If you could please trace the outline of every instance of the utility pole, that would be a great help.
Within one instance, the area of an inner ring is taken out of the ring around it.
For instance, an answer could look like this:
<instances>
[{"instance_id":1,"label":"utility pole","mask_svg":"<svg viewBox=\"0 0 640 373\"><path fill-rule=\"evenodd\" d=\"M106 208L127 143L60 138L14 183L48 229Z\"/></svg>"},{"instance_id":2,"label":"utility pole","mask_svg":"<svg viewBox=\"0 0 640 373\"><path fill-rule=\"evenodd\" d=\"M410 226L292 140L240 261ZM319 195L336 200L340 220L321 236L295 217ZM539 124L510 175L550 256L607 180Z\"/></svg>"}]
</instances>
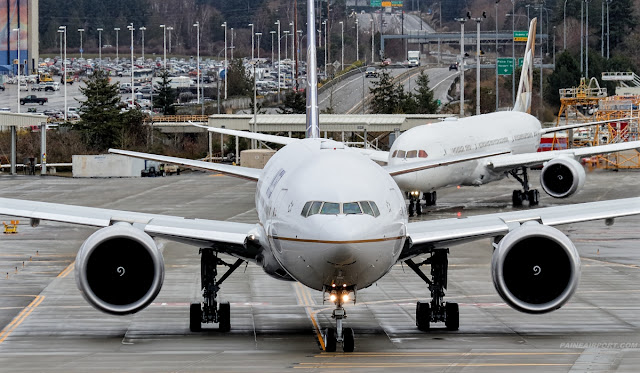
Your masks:
<instances>
[{"instance_id":1,"label":"utility pole","mask_svg":"<svg viewBox=\"0 0 640 373\"><path fill-rule=\"evenodd\" d=\"M476 115L480 115L481 112L480 107L480 55L481 51L480 42L480 25L482 21L486 18L486 14L487 13L483 12L483 17L472 18L468 17L472 20L476 21L477 28L476 45L476 105Z\"/></svg>"},{"instance_id":2,"label":"utility pole","mask_svg":"<svg viewBox=\"0 0 640 373\"><path fill-rule=\"evenodd\" d=\"M496 25L496 29L495 34L496 38L495 42L496 62L496 75L495 79L496 89L495 93L496 101L496 113L499 109L499 84L498 57L498 4L500 0L496 0L495 5L495 11L496 17L495 21Z\"/></svg>"},{"instance_id":3,"label":"utility pole","mask_svg":"<svg viewBox=\"0 0 640 373\"><path fill-rule=\"evenodd\" d=\"M456 21L460 22L461 27L460 50L460 64L459 68L460 80L460 118L464 118L464 25L467 19L463 18L455 18Z\"/></svg>"}]
</instances>

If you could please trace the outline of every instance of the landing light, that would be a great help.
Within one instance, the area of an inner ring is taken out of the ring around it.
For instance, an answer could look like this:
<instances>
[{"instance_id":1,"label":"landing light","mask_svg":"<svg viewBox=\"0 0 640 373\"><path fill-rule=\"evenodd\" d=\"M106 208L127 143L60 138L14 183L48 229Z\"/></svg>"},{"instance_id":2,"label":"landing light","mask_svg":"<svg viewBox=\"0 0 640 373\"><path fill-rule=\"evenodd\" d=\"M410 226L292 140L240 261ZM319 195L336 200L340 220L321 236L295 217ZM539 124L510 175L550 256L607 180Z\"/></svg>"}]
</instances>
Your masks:
<instances>
[{"instance_id":1,"label":"landing light","mask_svg":"<svg viewBox=\"0 0 640 373\"><path fill-rule=\"evenodd\" d=\"M337 295L335 294L331 294L330 297L330 301L335 302L337 299Z\"/></svg>"},{"instance_id":2,"label":"landing light","mask_svg":"<svg viewBox=\"0 0 640 373\"><path fill-rule=\"evenodd\" d=\"M343 302L348 302L349 300L349 296L348 294L344 294L342 298Z\"/></svg>"}]
</instances>

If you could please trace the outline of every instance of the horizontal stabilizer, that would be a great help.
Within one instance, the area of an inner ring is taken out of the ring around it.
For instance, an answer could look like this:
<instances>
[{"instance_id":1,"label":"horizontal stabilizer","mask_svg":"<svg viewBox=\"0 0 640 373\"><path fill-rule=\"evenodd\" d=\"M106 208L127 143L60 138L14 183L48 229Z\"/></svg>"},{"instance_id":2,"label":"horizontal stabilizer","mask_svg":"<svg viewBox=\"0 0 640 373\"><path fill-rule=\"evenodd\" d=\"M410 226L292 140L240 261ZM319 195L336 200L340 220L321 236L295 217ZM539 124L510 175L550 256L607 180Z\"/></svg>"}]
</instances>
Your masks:
<instances>
[{"instance_id":1,"label":"horizontal stabilizer","mask_svg":"<svg viewBox=\"0 0 640 373\"><path fill-rule=\"evenodd\" d=\"M428 161L406 162L406 163L383 167L391 176L395 176L424 170L439 167L447 166L453 164L469 161L503 155L511 153L502 151L500 152L491 152L467 154Z\"/></svg>"}]
</instances>

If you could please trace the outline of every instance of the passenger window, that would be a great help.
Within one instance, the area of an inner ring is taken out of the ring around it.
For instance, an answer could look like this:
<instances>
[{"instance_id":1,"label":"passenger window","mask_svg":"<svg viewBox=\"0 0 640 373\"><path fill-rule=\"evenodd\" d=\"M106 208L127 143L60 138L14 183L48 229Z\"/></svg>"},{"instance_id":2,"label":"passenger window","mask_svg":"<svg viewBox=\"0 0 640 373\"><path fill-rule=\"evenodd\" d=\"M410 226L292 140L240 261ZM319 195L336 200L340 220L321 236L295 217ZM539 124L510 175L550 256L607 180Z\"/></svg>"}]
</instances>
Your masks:
<instances>
[{"instance_id":1,"label":"passenger window","mask_svg":"<svg viewBox=\"0 0 640 373\"><path fill-rule=\"evenodd\" d=\"M417 150L411 150L406 153L406 158L416 158L417 156Z\"/></svg>"},{"instance_id":2,"label":"passenger window","mask_svg":"<svg viewBox=\"0 0 640 373\"><path fill-rule=\"evenodd\" d=\"M395 158L398 152L398 150L395 150L392 155L392 159L394 156Z\"/></svg>"},{"instance_id":3,"label":"passenger window","mask_svg":"<svg viewBox=\"0 0 640 373\"><path fill-rule=\"evenodd\" d=\"M364 213L369 215L374 216L373 210L371 208L368 201L360 201L360 205Z\"/></svg>"},{"instance_id":4,"label":"passenger window","mask_svg":"<svg viewBox=\"0 0 640 373\"><path fill-rule=\"evenodd\" d=\"M428 156L428 154L423 150L419 150L418 155L421 158L427 158Z\"/></svg>"},{"instance_id":5,"label":"passenger window","mask_svg":"<svg viewBox=\"0 0 640 373\"><path fill-rule=\"evenodd\" d=\"M338 203L333 203L325 202L322 207L321 212L321 214L336 214L334 215L340 214L340 204Z\"/></svg>"},{"instance_id":6,"label":"passenger window","mask_svg":"<svg viewBox=\"0 0 640 373\"><path fill-rule=\"evenodd\" d=\"M401 150L398 150L397 157L400 158L405 158L405 151Z\"/></svg>"},{"instance_id":7,"label":"passenger window","mask_svg":"<svg viewBox=\"0 0 640 373\"><path fill-rule=\"evenodd\" d=\"M362 212L360 206L357 202L353 202L351 203L344 203L343 206L343 213L346 214L361 214Z\"/></svg>"},{"instance_id":8,"label":"passenger window","mask_svg":"<svg viewBox=\"0 0 640 373\"><path fill-rule=\"evenodd\" d=\"M302 211L301 215L304 217L306 217L308 213L312 203L311 201L310 201L306 203L303 208Z\"/></svg>"},{"instance_id":9,"label":"passenger window","mask_svg":"<svg viewBox=\"0 0 640 373\"><path fill-rule=\"evenodd\" d=\"M318 201L316 201L312 203L308 216L314 215L319 213L322 205L322 202Z\"/></svg>"},{"instance_id":10,"label":"passenger window","mask_svg":"<svg viewBox=\"0 0 640 373\"><path fill-rule=\"evenodd\" d=\"M375 202L371 201L369 201L370 205L374 212L374 216L376 217L380 215L380 212Z\"/></svg>"}]
</instances>

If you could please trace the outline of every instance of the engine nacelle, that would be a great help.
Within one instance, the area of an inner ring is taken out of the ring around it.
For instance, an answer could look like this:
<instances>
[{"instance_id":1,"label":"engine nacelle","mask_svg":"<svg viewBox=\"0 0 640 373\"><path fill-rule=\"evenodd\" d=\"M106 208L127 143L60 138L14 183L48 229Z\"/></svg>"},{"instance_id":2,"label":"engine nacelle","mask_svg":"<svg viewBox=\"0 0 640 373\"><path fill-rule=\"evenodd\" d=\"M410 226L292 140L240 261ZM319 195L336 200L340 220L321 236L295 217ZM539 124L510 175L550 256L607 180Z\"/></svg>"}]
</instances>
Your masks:
<instances>
[{"instance_id":1,"label":"engine nacelle","mask_svg":"<svg viewBox=\"0 0 640 373\"><path fill-rule=\"evenodd\" d=\"M520 311L530 313L546 313L559 308L570 299L577 287L580 275L580 257L575 247L568 237L558 230L552 227L542 225L536 222L527 222L520 227L508 233L498 244L493 254L492 263L492 275L495 288L503 300L512 307Z\"/></svg>"},{"instance_id":2,"label":"engine nacelle","mask_svg":"<svg viewBox=\"0 0 640 373\"><path fill-rule=\"evenodd\" d=\"M545 164L541 172L540 181L543 189L546 193L555 198L565 198L573 194L583 187L586 177L584 167L572 158L559 157L552 160Z\"/></svg>"},{"instance_id":3,"label":"engine nacelle","mask_svg":"<svg viewBox=\"0 0 640 373\"><path fill-rule=\"evenodd\" d=\"M137 312L149 305L155 298L162 287L164 275L164 263L162 255L152 238L144 232L125 223L121 223L98 230L83 243L76 257L76 281L79 289L87 301L96 308L107 313L122 315Z\"/></svg>"}]
</instances>

